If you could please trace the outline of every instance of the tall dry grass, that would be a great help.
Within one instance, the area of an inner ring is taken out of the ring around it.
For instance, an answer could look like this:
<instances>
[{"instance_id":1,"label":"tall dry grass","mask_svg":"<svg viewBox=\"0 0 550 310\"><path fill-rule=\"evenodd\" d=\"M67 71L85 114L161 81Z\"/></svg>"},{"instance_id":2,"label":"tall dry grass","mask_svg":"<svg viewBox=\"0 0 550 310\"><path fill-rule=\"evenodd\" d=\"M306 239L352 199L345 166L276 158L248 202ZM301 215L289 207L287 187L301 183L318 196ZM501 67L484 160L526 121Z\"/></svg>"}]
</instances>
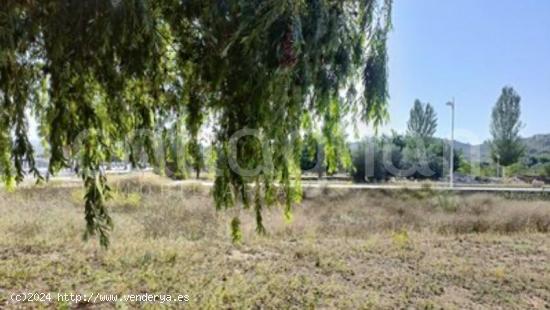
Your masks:
<instances>
[{"instance_id":1,"label":"tall dry grass","mask_svg":"<svg viewBox=\"0 0 550 310\"><path fill-rule=\"evenodd\" d=\"M7 294L16 291L92 292L124 294L140 292L159 293L190 293L190 308L212 309L229 308L328 308L356 309L421 308L519 308L544 306L550 298L547 232L550 219L549 202L511 200L488 195L454 196L429 191L367 192L324 189L307 190L302 204L295 206L293 222L284 222L282 206L266 209L265 218L268 236L260 236L255 233L254 219L251 212L235 209L216 212L208 188L197 186L167 186L161 178L121 178L112 182L113 194L109 207L115 223L111 248L105 252L94 242L84 242L81 238L84 226L82 188L53 186L20 189L13 193L0 193L0 308L12 308ZM234 246L230 240L229 223L234 215L241 215L244 243ZM88 307L100 309L144 306L115 304L83 305L54 304L48 308ZM21 304L18 310L30 305Z\"/></svg>"},{"instance_id":2,"label":"tall dry grass","mask_svg":"<svg viewBox=\"0 0 550 310\"><path fill-rule=\"evenodd\" d=\"M458 234L492 232L505 234L523 232L550 233L550 202L507 199L490 194L458 195L426 189L415 191L410 190L394 191L370 191L322 188L305 189L302 203L294 206L292 223L286 222L282 214L282 207L276 206L264 209L264 221L268 232L275 236L292 236L296 238L305 235L316 235L326 237L342 237L367 238L374 233L405 230L416 231L428 231L443 234ZM131 218L140 224L144 236L156 238L165 237L183 237L190 240L197 240L209 237L226 238L227 226L231 218L237 215L241 217L245 234L250 238L255 238L253 213L238 208L216 213L209 188L196 185L169 186L165 179L150 174L136 177L119 177L111 179L110 184L113 189L113 197L108 204L115 217L120 215ZM82 206L83 189L71 187L46 186L38 188L24 188L12 194L0 194L0 202L7 211L17 208L28 208L40 210L42 205L54 205L61 208L69 208L78 212ZM38 232L39 228L20 226L22 235Z\"/></svg>"}]
</instances>

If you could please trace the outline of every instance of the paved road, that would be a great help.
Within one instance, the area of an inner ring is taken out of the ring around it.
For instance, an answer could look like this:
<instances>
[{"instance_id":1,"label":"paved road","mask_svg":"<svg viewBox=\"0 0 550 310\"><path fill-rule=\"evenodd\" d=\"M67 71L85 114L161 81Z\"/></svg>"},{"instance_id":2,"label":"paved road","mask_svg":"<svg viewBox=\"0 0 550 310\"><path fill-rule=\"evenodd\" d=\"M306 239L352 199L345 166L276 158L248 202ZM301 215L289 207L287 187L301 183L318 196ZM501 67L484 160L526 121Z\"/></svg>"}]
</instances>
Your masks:
<instances>
[{"instance_id":1,"label":"paved road","mask_svg":"<svg viewBox=\"0 0 550 310\"><path fill-rule=\"evenodd\" d=\"M324 188L347 189L359 189L382 190L401 190L405 189L412 190L425 190L427 187L420 185L411 185L377 184L362 184L340 183L318 182L302 182L302 188ZM480 186L461 185L457 185L453 188L438 186L429 187L429 189L439 191L472 192L525 192L529 193L546 192L550 192L550 188L520 187ZM213 182L208 181L186 180L184 181L175 181L170 184L175 186L182 185L200 185L208 187L213 187Z\"/></svg>"},{"instance_id":2,"label":"paved road","mask_svg":"<svg viewBox=\"0 0 550 310\"><path fill-rule=\"evenodd\" d=\"M405 189L412 190L424 190L428 188L424 185L418 184L408 184L404 185L394 184L356 184L340 182L318 182L304 181L302 184L303 188L322 188L345 189L387 190L401 190ZM550 187L511 187L503 186L481 185L476 186L468 185L462 185L458 184L452 189L438 184L430 187L429 189L437 191L474 192L507 192L530 193L550 192ZM214 183L210 181L196 180L186 180L182 181L174 181L166 184L166 186L197 185L208 187L212 187ZM70 186L81 186L81 179L76 177L54 177L49 180L59 183L63 182Z\"/></svg>"},{"instance_id":3,"label":"paved road","mask_svg":"<svg viewBox=\"0 0 550 310\"><path fill-rule=\"evenodd\" d=\"M441 186L437 186L429 187L430 190L447 191L451 190L459 192L462 191L499 192L539 192L550 191L550 188L520 187L506 187L480 186L458 185L452 188ZM412 185L414 186L405 185L372 184L332 184L327 187L336 188L348 188L369 189L392 190L404 190L402 189L419 190L426 189L426 187L421 185ZM303 186L318 187L322 187L325 185L319 184L307 184Z\"/></svg>"}]
</instances>

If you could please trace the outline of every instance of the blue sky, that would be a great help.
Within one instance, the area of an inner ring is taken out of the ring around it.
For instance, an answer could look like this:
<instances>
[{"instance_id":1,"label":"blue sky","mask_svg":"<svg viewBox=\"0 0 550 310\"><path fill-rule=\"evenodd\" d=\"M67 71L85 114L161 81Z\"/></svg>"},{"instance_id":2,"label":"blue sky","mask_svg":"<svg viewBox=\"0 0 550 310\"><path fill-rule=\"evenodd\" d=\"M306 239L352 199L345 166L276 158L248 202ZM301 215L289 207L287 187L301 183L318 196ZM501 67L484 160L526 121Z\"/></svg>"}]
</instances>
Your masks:
<instances>
[{"instance_id":1,"label":"blue sky","mask_svg":"<svg viewBox=\"0 0 550 310\"><path fill-rule=\"evenodd\" d=\"M450 131L450 110L444 104L454 96L457 104L457 139L478 144L489 137L490 114L503 86L512 85L522 97L522 119L526 125L522 132L523 136L550 132L550 0L395 0L393 16L394 29L390 36L389 46L390 68L390 110L391 120L387 127L405 131L409 111L415 98L432 103L439 116L438 136L447 137Z\"/></svg>"}]
</instances>

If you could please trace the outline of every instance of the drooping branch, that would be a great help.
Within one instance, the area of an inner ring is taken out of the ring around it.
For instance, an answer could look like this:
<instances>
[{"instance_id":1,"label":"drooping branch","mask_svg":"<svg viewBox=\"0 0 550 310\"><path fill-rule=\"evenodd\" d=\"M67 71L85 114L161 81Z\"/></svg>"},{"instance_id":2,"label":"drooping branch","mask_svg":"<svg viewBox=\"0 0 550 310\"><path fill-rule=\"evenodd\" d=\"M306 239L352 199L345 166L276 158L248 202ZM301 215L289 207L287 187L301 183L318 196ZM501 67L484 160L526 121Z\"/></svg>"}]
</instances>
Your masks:
<instances>
[{"instance_id":1,"label":"drooping branch","mask_svg":"<svg viewBox=\"0 0 550 310\"><path fill-rule=\"evenodd\" d=\"M120 152L120 145L131 145L127 152L134 161L144 152L150 164L159 166L157 134L175 126L183 125L190 145L185 153L175 152L172 157L191 155L196 167L200 164L198 134L208 115L212 115L217 163L214 197L218 208L253 205L259 232L264 232L262 210L282 196L286 216L290 219L292 205L301 199L299 160L303 135L317 122L322 128L328 171L334 171L338 165L349 165L349 156L345 150L343 120L351 113L360 113L364 121L380 125L387 117L387 35L391 27L391 0L380 3L374 0L242 1L174 1L109 1L23 1L7 0L0 16L0 165L2 177L9 182L23 180L25 164L35 171L32 146L29 141L27 111L34 111L50 152L50 172L55 173L76 160L87 190L85 207L88 235L98 234L102 244L106 245L111 224L106 205L108 189L101 165ZM244 129L252 132L231 143ZM241 173L235 165L255 174ZM235 220L232 226L238 229L240 221ZM363 92L358 91L362 79Z\"/></svg>"}]
</instances>

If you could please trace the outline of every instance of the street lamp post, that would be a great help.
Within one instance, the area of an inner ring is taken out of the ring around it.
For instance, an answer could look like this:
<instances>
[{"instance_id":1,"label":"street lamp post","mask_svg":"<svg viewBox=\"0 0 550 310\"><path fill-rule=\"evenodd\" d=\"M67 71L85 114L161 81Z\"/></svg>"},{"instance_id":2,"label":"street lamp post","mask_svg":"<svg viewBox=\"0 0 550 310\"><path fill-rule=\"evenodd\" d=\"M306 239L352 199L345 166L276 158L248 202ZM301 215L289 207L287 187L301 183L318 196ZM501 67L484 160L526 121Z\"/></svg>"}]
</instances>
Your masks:
<instances>
[{"instance_id":1,"label":"street lamp post","mask_svg":"<svg viewBox=\"0 0 550 310\"><path fill-rule=\"evenodd\" d=\"M451 143L450 162L450 188L454 188L454 142L455 112L455 100L454 97L452 101L447 103L447 105L451 107Z\"/></svg>"},{"instance_id":2,"label":"street lamp post","mask_svg":"<svg viewBox=\"0 0 550 310\"><path fill-rule=\"evenodd\" d=\"M500 160L500 154L498 154L496 155L497 161L496 172L497 178L502 177L501 173Z\"/></svg>"}]
</instances>

